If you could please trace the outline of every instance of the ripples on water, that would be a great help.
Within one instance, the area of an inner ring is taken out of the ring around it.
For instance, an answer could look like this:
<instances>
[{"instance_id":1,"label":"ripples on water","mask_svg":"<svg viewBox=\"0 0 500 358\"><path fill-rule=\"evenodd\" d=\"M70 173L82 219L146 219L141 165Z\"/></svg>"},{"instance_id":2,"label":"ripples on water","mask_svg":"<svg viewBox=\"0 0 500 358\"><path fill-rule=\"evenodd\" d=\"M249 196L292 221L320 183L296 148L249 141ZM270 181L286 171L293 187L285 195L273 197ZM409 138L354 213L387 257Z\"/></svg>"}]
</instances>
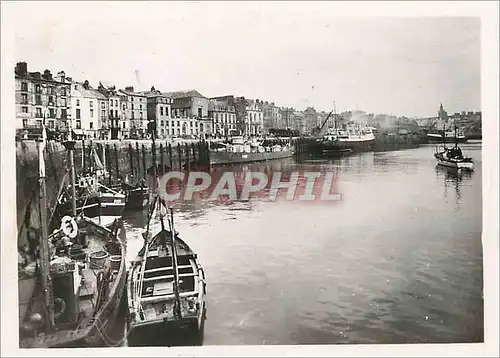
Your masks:
<instances>
[{"instance_id":1,"label":"ripples on water","mask_svg":"<svg viewBox=\"0 0 500 358\"><path fill-rule=\"evenodd\" d=\"M397 152L365 153L335 160L313 160L298 164L294 159L271 163L258 163L234 168L234 170L266 170L269 174L274 171L317 170L336 173L337 191L343 195L342 201L333 203L270 202L258 197L245 202L225 203L204 201L184 202L176 207L176 229L198 254L207 274L208 292L207 303L208 311L204 345L287 344L479 342L483 340L482 259L481 227L482 213L481 144L463 144L464 153L473 157L476 164L475 172L468 174L436 167L431 146ZM144 221L141 213L133 213L125 217L129 239L128 256L134 257L142 243L140 235Z\"/></svg>"}]
</instances>

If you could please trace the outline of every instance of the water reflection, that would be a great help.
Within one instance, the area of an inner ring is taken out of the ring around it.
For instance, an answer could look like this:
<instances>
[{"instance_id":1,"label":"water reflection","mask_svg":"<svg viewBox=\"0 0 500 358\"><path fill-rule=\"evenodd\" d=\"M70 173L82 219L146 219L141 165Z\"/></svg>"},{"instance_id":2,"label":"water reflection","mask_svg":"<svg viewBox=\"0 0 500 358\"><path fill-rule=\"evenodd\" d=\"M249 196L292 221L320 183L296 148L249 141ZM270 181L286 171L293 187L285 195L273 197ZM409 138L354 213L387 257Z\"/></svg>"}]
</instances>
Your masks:
<instances>
[{"instance_id":1,"label":"water reflection","mask_svg":"<svg viewBox=\"0 0 500 358\"><path fill-rule=\"evenodd\" d=\"M308 159L297 162L292 158L282 161L213 168L210 175L219 176L228 171L242 173L261 171L269 176L278 171L288 175L294 171L314 171L336 174L343 200L335 205L308 204L295 200L291 206L285 201L269 202L265 190L244 201L205 200L202 196L176 203L176 226L180 234L198 254L207 274L208 294L208 315L204 344L292 344L470 342L481 341L483 328L481 220L481 147L472 144L464 150L478 164L474 173L460 173L435 166L434 146L396 152L367 153L332 159ZM130 254L134 255L140 247L144 213L139 212L126 217ZM304 185L304 177L299 176L299 186Z\"/></svg>"},{"instance_id":2,"label":"water reflection","mask_svg":"<svg viewBox=\"0 0 500 358\"><path fill-rule=\"evenodd\" d=\"M462 200L461 189L463 185L469 185L469 183L472 178L473 172L469 171L459 170L455 168L443 167L445 166L437 165L435 167L437 179L442 181L444 185L444 189L443 194L445 199L449 198L448 197L448 193L450 189L454 191L455 202L456 206L456 210L459 210L461 201Z\"/></svg>"}]
</instances>

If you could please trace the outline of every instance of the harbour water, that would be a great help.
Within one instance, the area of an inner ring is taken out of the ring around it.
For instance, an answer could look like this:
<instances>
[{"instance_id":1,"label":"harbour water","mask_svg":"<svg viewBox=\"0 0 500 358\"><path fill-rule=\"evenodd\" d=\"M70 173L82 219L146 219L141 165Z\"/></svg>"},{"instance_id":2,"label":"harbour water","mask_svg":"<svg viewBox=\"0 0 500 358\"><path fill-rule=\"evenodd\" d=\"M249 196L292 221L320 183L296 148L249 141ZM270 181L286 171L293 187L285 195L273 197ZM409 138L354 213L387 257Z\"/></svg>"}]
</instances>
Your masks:
<instances>
[{"instance_id":1,"label":"harbour water","mask_svg":"<svg viewBox=\"0 0 500 358\"><path fill-rule=\"evenodd\" d=\"M483 279L481 234L482 214L481 142L462 145L463 153L473 157L477 167L473 173L462 173L437 167L433 156L434 146L392 152L364 153L338 159L311 160L299 164L293 158L273 163L257 163L225 170L260 169L288 171L319 169L325 172L334 172L337 177L336 191L343 196L340 202L272 202L258 198L233 203L200 201L184 202L176 211L176 227L182 237L197 253L207 275L207 317L204 345L318 344L357 343L439 343L483 341ZM143 212L127 213L125 223L129 237L128 254L131 260L142 245Z\"/></svg>"}]
</instances>

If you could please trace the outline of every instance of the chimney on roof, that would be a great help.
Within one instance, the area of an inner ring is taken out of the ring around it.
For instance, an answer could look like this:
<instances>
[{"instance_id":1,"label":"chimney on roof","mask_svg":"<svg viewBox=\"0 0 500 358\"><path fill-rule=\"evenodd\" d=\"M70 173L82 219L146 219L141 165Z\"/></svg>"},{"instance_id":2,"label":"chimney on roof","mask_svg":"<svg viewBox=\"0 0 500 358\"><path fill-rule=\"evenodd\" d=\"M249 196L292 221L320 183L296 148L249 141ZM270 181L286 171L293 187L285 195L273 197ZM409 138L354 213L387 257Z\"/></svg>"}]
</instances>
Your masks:
<instances>
[{"instance_id":1,"label":"chimney on roof","mask_svg":"<svg viewBox=\"0 0 500 358\"><path fill-rule=\"evenodd\" d=\"M130 92L134 92L134 87L132 86L127 86L126 88L125 86L125 91Z\"/></svg>"},{"instance_id":2,"label":"chimney on roof","mask_svg":"<svg viewBox=\"0 0 500 358\"><path fill-rule=\"evenodd\" d=\"M63 71L59 71L57 74L57 75L56 79L60 81L61 82L65 82L66 77L65 76L65 72Z\"/></svg>"},{"instance_id":3,"label":"chimney on roof","mask_svg":"<svg viewBox=\"0 0 500 358\"><path fill-rule=\"evenodd\" d=\"M72 82L72 77L66 77L66 79L70 82Z\"/></svg>"},{"instance_id":4,"label":"chimney on roof","mask_svg":"<svg viewBox=\"0 0 500 358\"><path fill-rule=\"evenodd\" d=\"M43 74L43 78L47 80L52 80L52 75L50 71L51 70L46 69Z\"/></svg>"},{"instance_id":5,"label":"chimney on roof","mask_svg":"<svg viewBox=\"0 0 500 358\"><path fill-rule=\"evenodd\" d=\"M83 88L87 90L89 89L90 85L89 86L89 81L87 80L85 80L83 84Z\"/></svg>"},{"instance_id":6,"label":"chimney on roof","mask_svg":"<svg viewBox=\"0 0 500 358\"><path fill-rule=\"evenodd\" d=\"M25 62L19 62L16 64L15 73L16 73L21 76L23 76L27 74L27 63Z\"/></svg>"},{"instance_id":7,"label":"chimney on roof","mask_svg":"<svg viewBox=\"0 0 500 358\"><path fill-rule=\"evenodd\" d=\"M151 88L151 92L154 92L155 91L155 87L153 85Z\"/></svg>"}]
</instances>

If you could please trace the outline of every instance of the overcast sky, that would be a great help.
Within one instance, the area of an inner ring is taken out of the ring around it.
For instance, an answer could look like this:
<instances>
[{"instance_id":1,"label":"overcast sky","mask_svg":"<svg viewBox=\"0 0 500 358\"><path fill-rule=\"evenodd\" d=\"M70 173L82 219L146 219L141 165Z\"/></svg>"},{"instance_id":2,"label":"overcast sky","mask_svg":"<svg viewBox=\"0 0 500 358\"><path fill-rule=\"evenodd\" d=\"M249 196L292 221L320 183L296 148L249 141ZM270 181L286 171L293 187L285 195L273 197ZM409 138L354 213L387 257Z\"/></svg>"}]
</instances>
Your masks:
<instances>
[{"instance_id":1,"label":"overcast sky","mask_svg":"<svg viewBox=\"0 0 500 358\"><path fill-rule=\"evenodd\" d=\"M195 88L208 97L230 94L271 101L301 109L311 105L320 110L331 110L334 100L338 111L358 108L369 112L413 116L436 116L440 101L449 112L480 109L480 20L476 18L410 18L338 17L333 2L314 3L282 2L272 3L180 3L168 2L134 3L130 2L38 3L20 2L14 5L24 13L15 25L16 60L28 62L28 71L43 71L46 67L54 73L60 70L78 80L88 79L93 86L100 80L116 84L120 88L130 84L143 91L153 86L163 91Z\"/></svg>"}]
</instances>

